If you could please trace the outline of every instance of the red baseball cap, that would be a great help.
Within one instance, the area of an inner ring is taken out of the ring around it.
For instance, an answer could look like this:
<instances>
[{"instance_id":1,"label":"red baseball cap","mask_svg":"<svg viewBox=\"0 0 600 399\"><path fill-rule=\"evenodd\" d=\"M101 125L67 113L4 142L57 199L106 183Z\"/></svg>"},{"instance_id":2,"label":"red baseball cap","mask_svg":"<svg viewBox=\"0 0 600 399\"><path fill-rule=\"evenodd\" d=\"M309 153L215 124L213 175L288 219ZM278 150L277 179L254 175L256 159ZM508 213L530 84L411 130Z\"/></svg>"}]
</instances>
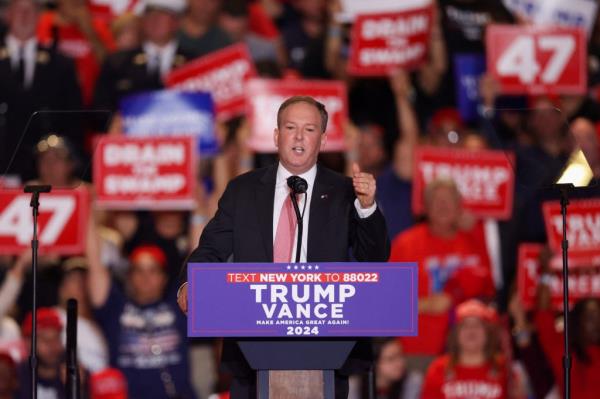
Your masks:
<instances>
[{"instance_id":1,"label":"red baseball cap","mask_svg":"<svg viewBox=\"0 0 600 399\"><path fill-rule=\"evenodd\" d=\"M38 330L49 329L54 329L62 332L63 324L60 317L58 313L55 309L51 308L39 308L37 311L37 318L36 316L37 326ZM30 311L25 318L22 324L22 332L24 336L31 336L32 330L32 314Z\"/></svg>"},{"instance_id":2,"label":"red baseball cap","mask_svg":"<svg viewBox=\"0 0 600 399\"><path fill-rule=\"evenodd\" d=\"M163 250L159 247L155 245L142 245L137 247L133 250L129 256L130 263L134 263L138 260L140 256L146 255L150 255L153 259L159 263L162 268L167 268L167 261L166 256Z\"/></svg>"},{"instance_id":3,"label":"red baseball cap","mask_svg":"<svg viewBox=\"0 0 600 399\"><path fill-rule=\"evenodd\" d=\"M476 299L472 299L461 303L456 309L456 316L457 322L461 322L468 317L476 317L480 319L491 323L495 323L497 319L497 315L496 311L492 308L486 305L482 302Z\"/></svg>"},{"instance_id":4,"label":"red baseball cap","mask_svg":"<svg viewBox=\"0 0 600 399\"><path fill-rule=\"evenodd\" d=\"M90 378L90 393L91 391L90 399L127 399L128 396L127 391L127 382L122 372L117 369L112 368L108 368L93 374Z\"/></svg>"},{"instance_id":5,"label":"red baseball cap","mask_svg":"<svg viewBox=\"0 0 600 399\"><path fill-rule=\"evenodd\" d=\"M459 111L455 108L449 107L445 107L437 110L433 115L431 119L431 123L433 127L437 128L441 128L443 123L447 121L455 124L459 127L463 127L464 123Z\"/></svg>"}]
</instances>

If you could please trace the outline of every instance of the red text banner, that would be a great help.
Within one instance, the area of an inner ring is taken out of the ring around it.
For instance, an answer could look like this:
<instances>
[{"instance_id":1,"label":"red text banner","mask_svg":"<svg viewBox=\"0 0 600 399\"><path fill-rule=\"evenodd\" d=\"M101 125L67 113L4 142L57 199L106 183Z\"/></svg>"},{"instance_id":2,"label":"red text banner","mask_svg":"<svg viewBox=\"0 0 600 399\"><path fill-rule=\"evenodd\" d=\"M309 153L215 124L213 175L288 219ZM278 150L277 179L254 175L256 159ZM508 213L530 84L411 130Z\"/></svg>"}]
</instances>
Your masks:
<instances>
[{"instance_id":1,"label":"red text banner","mask_svg":"<svg viewBox=\"0 0 600 399\"><path fill-rule=\"evenodd\" d=\"M433 15L431 6L404 11L389 13L359 15L354 23L351 34L351 45L349 65L349 72L354 75L371 76L377 76L388 75L393 67L414 68L422 64L426 59Z\"/></svg>"},{"instance_id":2,"label":"red text banner","mask_svg":"<svg viewBox=\"0 0 600 399\"><path fill-rule=\"evenodd\" d=\"M579 267L600 266L600 199L576 199L570 201L567 210L567 239L569 242L569 267ZM562 218L559 201L545 202L542 206L545 224L549 245L552 251L557 254L561 254L562 228ZM554 261L552 267L556 266Z\"/></svg>"},{"instance_id":3,"label":"red text banner","mask_svg":"<svg viewBox=\"0 0 600 399\"><path fill-rule=\"evenodd\" d=\"M413 176L412 206L414 214L422 214L424 210L424 192L429 183L438 179L450 179L455 182L462 196L463 206L477 216L501 219L511 218L514 192L514 172L507 154L501 151L476 151L428 147L422 147L416 151Z\"/></svg>"},{"instance_id":4,"label":"red text banner","mask_svg":"<svg viewBox=\"0 0 600 399\"><path fill-rule=\"evenodd\" d=\"M256 71L248 50L245 44L236 44L197 59L171 72L166 78L167 87L188 91L199 91L210 92L215 102L217 118L222 121L241 114L246 110L245 95L245 86L248 79L256 76Z\"/></svg>"},{"instance_id":5,"label":"red text banner","mask_svg":"<svg viewBox=\"0 0 600 399\"><path fill-rule=\"evenodd\" d=\"M250 121L251 133L249 144L254 151L264 153L277 152L274 142L274 130L277 124L277 112L280 106L287 98L297 95L311 96L324 104L329 115L329 119L326 132L327 138L324 151L345 151L344 129L348 112L346 87L344 83L337 81L251 79L247 86L248 113Z\"/></svg>"},{"instance_id":6,"label":"red text banner","mask_svg":"<svg viewBox=\"0 0 600 399\"><path fill-rule=\"evenodd\" d=\"M519 246L518 255L517 286L519 297L526 309L531 309L535 307L536 295L542 272L541 273L540 253L543 248L543 244L525 243ZM590 297L600 297L600 267L593 268L569 270L569 293L570 305L580 299ZM561 270L551 270L543 276L544 282L550 288L552 306L556 309L562 309L563 297L563 282Z\"/></svg>"},{"instance_id":7,"label":"red text banner","mask_svg":"<svg viewBox=\"0 0 600 399\"><path fill-rule=\"evenodd\" d=\"M194 173L196 160L193 137L157 137L131 138L119 136L117 137L104 137L99 140L94 159L94 184L96 188L96 200L98 207L106 209L193 209L194 203L195 177Z\"/></svg>"},{"instance_id":8,"label":"red text banner","mask_svg":"<svg viewBox=\"0 0 600 399\"><path fill-rule=\"evenodd\" d=\"M89 210L89 192L84 186L72 190L58 189L40 195L40 201L38 227L39 250L41 254L78 255L84 252ZM22 190L12 189L8 190L2 189L0 193L0 253L7 254L19 254L30 248L33 231L33 223L32 210L30 206L31 194L25 194Z\"/></svg>"},{"instance_id":9,"label":"red text banner","mask_svg":"<svg viewBox=\"0 0 600 399\"><path fill-rule=\"evenodd\" d=\"M587 84L586 50L586 39L584 30L580 28L537 26L499 25L489 25L486 33L487 65L488 71L499 81L501 92L507 94L580 94L585 92Z\"/></svg>"}]
</instances>

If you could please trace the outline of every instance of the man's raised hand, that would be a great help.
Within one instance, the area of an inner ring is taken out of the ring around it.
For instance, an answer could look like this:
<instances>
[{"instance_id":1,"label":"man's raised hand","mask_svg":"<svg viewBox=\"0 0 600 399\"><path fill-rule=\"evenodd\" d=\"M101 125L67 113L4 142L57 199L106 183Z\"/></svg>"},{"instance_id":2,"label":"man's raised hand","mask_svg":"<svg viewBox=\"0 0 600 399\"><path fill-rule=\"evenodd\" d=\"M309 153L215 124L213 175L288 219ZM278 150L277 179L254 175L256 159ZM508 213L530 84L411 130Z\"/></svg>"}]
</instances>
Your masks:
<instances>
[{"instance_id":1,"label":"man's raised hand","mask_svg":"<svg viewBox=\"0 0 600 399\"><path fill-rule=\"evenodd\" d=\"M375 203L376 181L372 174L361 172L360 168L357 163L354 163L352 167L352 178L354 190L360 204L361 208L365 209L371 207Z\"/></svg>"}]
</instances>

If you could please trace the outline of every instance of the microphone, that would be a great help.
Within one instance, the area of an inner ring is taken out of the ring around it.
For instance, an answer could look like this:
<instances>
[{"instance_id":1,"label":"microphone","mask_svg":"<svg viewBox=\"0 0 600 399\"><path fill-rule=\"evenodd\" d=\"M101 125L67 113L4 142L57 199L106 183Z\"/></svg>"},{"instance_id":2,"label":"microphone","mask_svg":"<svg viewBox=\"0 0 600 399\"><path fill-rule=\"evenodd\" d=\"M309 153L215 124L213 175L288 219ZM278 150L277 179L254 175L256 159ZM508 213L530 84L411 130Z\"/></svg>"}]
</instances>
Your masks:
<instances>
[{"instance_id":1,"label":"microphone","mask_svg":"<svg viewBox=\"0 0 600 399\"><path fill-rule=\"evenodd\" d=\"M306 193L306 192L308 188L308 184L306 180L298 176L294 175L287 178L287 184L294 194L301 194Z\"/></svg>"},{"instance_id":2,"label":"microphone","mask_svg":"<svg viewBox=\"0 0 600 399\"><path fill-rule=\"evenodd\" d=\"M300 212L296 196L299 194L306 194L308 188L308 184L306 180L298 176L294 175L287 178L287 183L291 191L290 195L293 207L296 215L298 226L297 246L296 253L296 258L295 262L298 263L300 262L300 256L302 243L303 225L303 216ZM306 207L306 200L305 205Z\"/></svg>"}]
</instances>

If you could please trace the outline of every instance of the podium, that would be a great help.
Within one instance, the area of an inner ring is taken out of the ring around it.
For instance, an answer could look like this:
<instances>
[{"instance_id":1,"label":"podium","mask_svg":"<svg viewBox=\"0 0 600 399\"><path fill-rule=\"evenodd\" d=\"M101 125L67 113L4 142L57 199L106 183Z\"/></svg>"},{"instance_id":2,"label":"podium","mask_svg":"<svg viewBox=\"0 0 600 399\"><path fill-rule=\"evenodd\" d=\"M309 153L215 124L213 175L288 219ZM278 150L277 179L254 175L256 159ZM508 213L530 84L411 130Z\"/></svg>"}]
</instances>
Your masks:
<instances>
[{"instance_id":1,"label":"podium","mask_svg":"<svg viewBox=\"0 0 600 399\"><path fill-rule=\"evenodd\" d=\"M357 342L353 340L273 340L267 341L245 340L238 340L237 342L250 367L257 371L257 387L258 399L299 399L303 398L322 399L335 399L335 383L334 372L342 367Z\"/></svg>"},{"instance_id":2,"label":"podium","mask_svg":"<svg viewBox=\"0 0 600 399\"><path fill-rule=\"evenodd\" d=\"M343 263L287 264L260 263L256 264L209 264L189 263L188 268L188 337L233 337L249 367L257 372L257 399L335 399L335 371L343 368L356 346L361 344L359 337L394 336L417 336L417 267L415 263Z\"/></svg>"}]
</instances>

